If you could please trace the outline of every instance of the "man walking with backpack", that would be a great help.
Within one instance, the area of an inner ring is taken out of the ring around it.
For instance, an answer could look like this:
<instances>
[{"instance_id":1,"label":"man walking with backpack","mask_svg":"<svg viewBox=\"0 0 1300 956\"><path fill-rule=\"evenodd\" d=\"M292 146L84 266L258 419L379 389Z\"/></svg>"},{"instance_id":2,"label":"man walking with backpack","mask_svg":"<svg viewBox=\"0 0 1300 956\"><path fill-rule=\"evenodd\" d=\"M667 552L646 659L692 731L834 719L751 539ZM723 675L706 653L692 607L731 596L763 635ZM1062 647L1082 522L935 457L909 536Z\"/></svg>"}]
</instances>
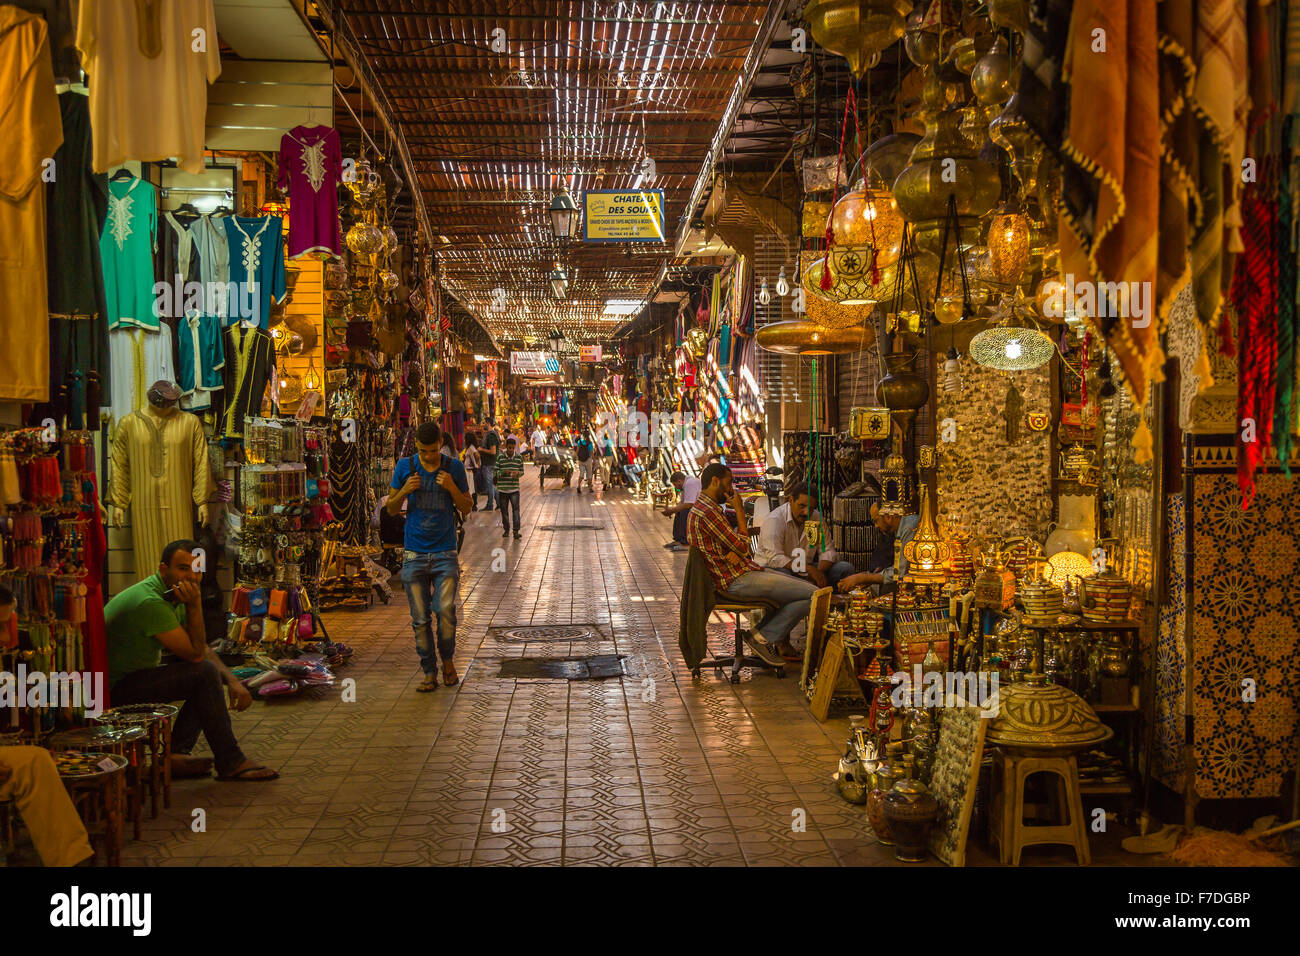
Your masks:
<instances>
[{"instance_id":1,"label":"man walking with backpack","mask_svg":"<svg viewBox=\"0 0 1300 956\"><path fill-rule=\"evenodd\" d=\"M459 679L454 664L458 575L456 511L463 517L472 507L464 465L457 459L441 452L442 432L437 424L427 421L418 427L415 437L417 453L398 462L391 483L392 490L384 506L389 515L397 516L405 501L407 513L404 534L404 554L401 577L407 596L417 649L424 676L418 692L436 691L438 655L442 658L443 683L454 687ZM431 620L436 618L437 639L435 652Z\"/></svg>"}]
</instances>

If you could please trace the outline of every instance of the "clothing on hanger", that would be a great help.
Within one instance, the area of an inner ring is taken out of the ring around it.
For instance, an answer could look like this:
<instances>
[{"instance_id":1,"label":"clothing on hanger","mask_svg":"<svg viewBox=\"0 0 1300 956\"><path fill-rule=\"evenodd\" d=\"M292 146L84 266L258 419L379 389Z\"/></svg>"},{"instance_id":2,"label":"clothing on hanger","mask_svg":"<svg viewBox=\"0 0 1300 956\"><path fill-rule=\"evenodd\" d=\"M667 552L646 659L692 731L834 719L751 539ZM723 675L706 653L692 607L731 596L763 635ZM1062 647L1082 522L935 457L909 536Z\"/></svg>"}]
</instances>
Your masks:
<instances>
[{"instance_id":1,"label":"clothing on hanger","mask_svg":"<svg viewBox=\"0 0 1300 956\"><path fill-rule=\"evenodd\" d=\"M91 169L91 129L87 98L70 91L58 96L64 141L52 158L59 173L46 187L47 224L48 298L50 314L50 402L48 408L38 409L37 419L49 417L60 423L68 413L67 391L79 385L86 390L92 375L97 386L86 397L95 402L95 407L82 408L94 424L98 422L98 398L105 398L111 385L104 277L99 242L107 215L108 193L107 177ZM69 422L67 427L82 427Z\"/></svg>"},{"instance_id":2,"label":"clothing on hanger","mask_svg":"<svg viewBox=\"0 0 1300 956\"><path fill-rule=\"evenodd\" d=\"M298 126L285 133L281 140L278 168L277 188L288 195L291 209L287 247L290 259L317 252L341 255L343 249L338 209L338 184L342 178L342 161L340 139L336 130L322 126Z\"/></svg>"},{"instance_id":3,"label":"clothing on hanger","mask_svg":"<svg viewBox=\"0 0 1300 956\"><path fill-rule=\"evenodd\" d=\"M111 330L123 326L133 326L154 330L158 329L159 319L154 310L154 245L157 226L157 200L155 188L132 174L122 179L110 178L108 185L108 210L100 241L100 252L103 267L108 325Z\"/></svg>"},{"instance_id":4,"label":"clothing on hanger","mask_svg":"<svg viewBox=\"0 0 1300 956\"><path fill-rule=\"evenodd\" d=\"M230 301L225 319L227 325L238 323L264 330L268 328L271 305L284 301L287 291L284 257L283 220L278 216L251 218L232 216L223 220L229 244Z\"/></svg>"},{"instance_id":5,"label":"clothing on hanger","mask_svg":"<svg viewBox=\"0 0 1300 956\"><path fill-rule=\"evenodd\" d=\"M82 67L90 78L90 107L94 130L94 170L103 172L128 160L159 161L175 158L180 168L195 175L203 171L208 87L222 72L213 0L80 0L76 39ZM202 30L203 48L196 50L196 30Z\"/></svg>"},{"instance_id":6,"label":"clothing on hanger","mask_svg":"<svg viewBox=\"0 0 1300 956\"><path fill-rule=\"evenodd\" d=\"M4 244L0 259L0 320L5 332L4 348L0 349L0 401L44 402L50 397L50 347L48 307L46 211L42 175L63 140L60 107L55 95L47 27L41 16L8 5L0 7L0 123L5 131L4 161L0 165L0 233Z\"/></svg>"}]
</instances>

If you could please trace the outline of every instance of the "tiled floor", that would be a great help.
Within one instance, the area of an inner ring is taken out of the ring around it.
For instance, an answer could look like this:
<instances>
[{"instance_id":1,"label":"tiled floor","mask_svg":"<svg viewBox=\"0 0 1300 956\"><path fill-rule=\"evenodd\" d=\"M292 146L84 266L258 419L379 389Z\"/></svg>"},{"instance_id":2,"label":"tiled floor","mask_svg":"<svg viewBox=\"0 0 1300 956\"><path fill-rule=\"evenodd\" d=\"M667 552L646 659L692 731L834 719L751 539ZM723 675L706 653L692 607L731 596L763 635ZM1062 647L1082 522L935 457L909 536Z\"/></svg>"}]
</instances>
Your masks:
<instances>
[{"instance_id":1,"label":"tiled floor","mask_svg":"<svg viewBox=\"0 0 1300 956\"><path fill-rule=\"evenodd\" d=\"M177 782L171 808L125 849L124 860L133 865L363 864L892 865L893 853L873 841L862 810L837 796L831 777L848 725L842 718L820 725L810 717L794 680L760 675L734 685L711 674L693 682L677 650L678 588L685 557L663 550L670 521L618 492L607 498L553 488L538 494L531 467L523 487L524 540L502 540L496 514L471 515L462 556L461 611L457 658L463 684L428 695L413 692L420 677L401 588L390 605L327 616L331 636L356 646L356 658L338 676L355 680L355 702L343 702L342 687L315 691L316 696L255 705L233 719L245 752L282 772L273 783ZM633 677L585 682L502 680L494 663L509 656L563 657L599 653L626 654ZM500 630L519 624L593 624L600 635L577 641L521 643ZM538 525L600 523L598 530L541 531ZM987 855L972 847L972 864L987 862Z\"/></svg>"}]
</instances>

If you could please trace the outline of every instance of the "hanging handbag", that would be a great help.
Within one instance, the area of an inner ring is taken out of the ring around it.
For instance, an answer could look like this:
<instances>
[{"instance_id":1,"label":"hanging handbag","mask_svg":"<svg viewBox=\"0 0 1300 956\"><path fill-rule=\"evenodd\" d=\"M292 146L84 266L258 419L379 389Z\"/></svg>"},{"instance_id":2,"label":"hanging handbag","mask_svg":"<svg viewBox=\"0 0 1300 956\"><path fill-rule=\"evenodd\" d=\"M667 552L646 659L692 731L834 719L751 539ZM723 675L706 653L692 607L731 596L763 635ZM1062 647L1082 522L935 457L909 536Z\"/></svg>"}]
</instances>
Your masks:
<instances>
[{"instance_id":1,"label":"hanging handbag","mask_svg":"<svg viewBox=\"0 0 1300 956\"><path fill-rule=\"evenodd\" d=\"M250 614L249 589L242 586L237 586L232 590L231 607L231 613L237 617L246 617Z\"/></svg>"},{"instance_id":2,"label":"hanging handbag","mask_svg":"<svg viewBox=\"0 0 1300 956\"><path fill-rule=\"evenodd\" d=\"M249 614L253 617L258 617L265 616L268 611L268 594L266 588L258 588L251 591L249 595Z\"/></svg>"},{"instance_id":3,"label":"hanging handbag","mask_svg":"<svg viewBox=\"0 0 1300 956\"><path fill-rule=\"evenodd\" d=\"M267 613L273 620L282 621L288 616L289 608L288 600L289 596L287 591L282 589L273 589L270 593Z\"/></svg>"}]
</instances>

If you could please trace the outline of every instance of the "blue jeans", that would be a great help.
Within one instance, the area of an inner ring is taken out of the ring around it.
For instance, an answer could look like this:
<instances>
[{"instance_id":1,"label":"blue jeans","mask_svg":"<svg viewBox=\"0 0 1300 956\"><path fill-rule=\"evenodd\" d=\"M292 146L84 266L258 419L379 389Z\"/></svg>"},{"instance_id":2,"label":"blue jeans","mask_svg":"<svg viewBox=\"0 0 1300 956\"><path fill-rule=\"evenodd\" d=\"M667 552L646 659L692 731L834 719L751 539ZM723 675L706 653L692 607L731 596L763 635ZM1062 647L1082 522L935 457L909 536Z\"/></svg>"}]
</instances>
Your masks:
<instances>
[{"instance_id":1,"label":"blue jeans","mask_svg":"<svg viewBox=\"0 0 1300 956\"><path fill-rule=\"evenodd\" d=\"M782 571L764 569L746 572L734 580L726 589L728 593L741 597L757 597L769 599L779 605L779 609L769 618L765 618L754 632L772 645L776 645L785 642L794 626L809 613L811 596L818 589L811 582L797 578Z\"/></svg>"},{"instance_id":2,"label":"blue jeans","mask_svg":"<svg viewBox=\"0 0 1300 956\"><path fill-rule=\"evenodd\" d=\"M486 494L486 509L491 510L497 508L497 493L495 488L493 466L483 465L478 470L477 479L477 490Z\"/></svg>"},{"instance_id":3,"label":"blue jeans","mask_svg":"<svg viewBox=\"0 0 1300 956\"><path fill-rule=\"evenodd\" d=\"M436 674L437 656L441 655L444 664L451 662L455 653L456 606L459 570L456 550L429 553L418 553L405 550L400 577L407 595L416 647L424 674ZM432 640L431 613L437 617L437 653Z\"/></svg>"},{"instance_id":4,"label":"blue jeans","mask_svg":"<svg viewBox=\"0 0 1300 956\"><path fill-rule=\"evenodd\" d=\"M827 570L825 574L828 584L833 588L837 586L840 580L850 575L857 573L857 569L848 561L841 560L836 562Z\"/></svg>"},{"instance_id":5,"label":"blue jeans","mask_svg":"<svg viewBox=\"0 0 1300 956\"><path fill-rule=\"evenodd\" d=\"M510 524L510 512L513 507L513 533L519 533L521 524L520 511L520 491L502 492L497 495L500 508L503 532L508 532L512 530Z\"/></svg>"}]
</instances>

